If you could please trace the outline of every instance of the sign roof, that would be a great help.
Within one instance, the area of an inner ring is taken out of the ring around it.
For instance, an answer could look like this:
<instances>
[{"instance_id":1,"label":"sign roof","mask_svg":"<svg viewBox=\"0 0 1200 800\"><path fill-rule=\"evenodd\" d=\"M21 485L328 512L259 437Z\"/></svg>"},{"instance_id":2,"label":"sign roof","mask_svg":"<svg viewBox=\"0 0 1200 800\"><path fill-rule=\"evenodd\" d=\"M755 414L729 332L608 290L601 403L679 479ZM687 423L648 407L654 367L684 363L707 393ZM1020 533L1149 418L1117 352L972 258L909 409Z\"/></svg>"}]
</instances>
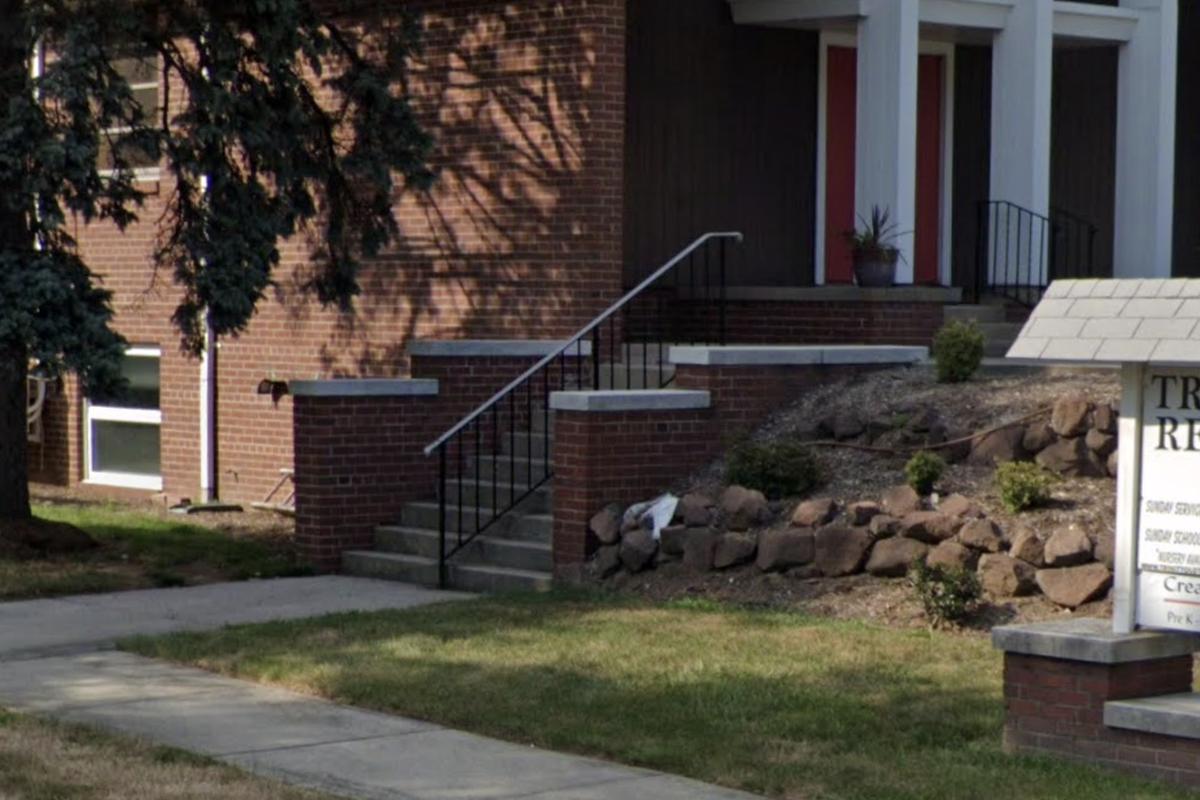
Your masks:
<instances>
[{"instance_id":1,"label":"sign roof","mask_svg":"<svg viewBox=\"0 0 1200 800\"><path fill-rule=\"evenodd\" d=\"M1007 358L1063 362L1175 364L1200 364L1200 279L1079 279L1053 281L1007 354Z\"/></svg>"}]
</instances>

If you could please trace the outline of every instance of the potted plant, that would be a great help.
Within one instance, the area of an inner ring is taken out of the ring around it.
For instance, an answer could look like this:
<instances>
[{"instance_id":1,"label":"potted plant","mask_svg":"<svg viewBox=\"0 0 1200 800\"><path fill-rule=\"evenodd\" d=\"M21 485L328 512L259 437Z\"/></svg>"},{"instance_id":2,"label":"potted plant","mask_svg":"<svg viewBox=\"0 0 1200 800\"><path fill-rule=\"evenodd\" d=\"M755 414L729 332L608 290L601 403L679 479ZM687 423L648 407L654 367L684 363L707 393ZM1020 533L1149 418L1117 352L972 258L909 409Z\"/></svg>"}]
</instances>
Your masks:
<instances>
[{"instance_id":1,"label":"potted plant","mask_svg":"<svg viewBox=\"0 0 1200 800\"><path fill-rule=\"evenodd\" d=\"M898 236L895 225L890 219L890 210L876 206L872 207L870 221L859 216L860 226L853 230L847 231L845 235L851 250L854 274L857 285L864 287L891 287L895 281L896 265L900 257L900 251L895 243Z\"/></svg>"}]
</instances>

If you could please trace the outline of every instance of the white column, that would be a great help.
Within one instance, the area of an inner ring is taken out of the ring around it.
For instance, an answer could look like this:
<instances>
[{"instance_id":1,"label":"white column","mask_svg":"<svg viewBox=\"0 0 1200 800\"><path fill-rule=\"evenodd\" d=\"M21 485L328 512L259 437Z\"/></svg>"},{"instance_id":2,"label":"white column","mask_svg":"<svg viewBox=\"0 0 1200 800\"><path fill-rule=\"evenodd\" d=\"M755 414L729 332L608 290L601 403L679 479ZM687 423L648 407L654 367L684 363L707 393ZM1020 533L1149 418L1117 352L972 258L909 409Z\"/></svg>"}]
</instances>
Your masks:
<instances>
[{"instance_id":1,"label":"white column","mask_svg":"<svg viewBox=\"0 0 1200 800\"><path fill-rule=\"evenodd\" d=\"M1121 7L1139 11L1140 18L1131 41L1122 47L1119 63L1114 250L1115 277L1170 277L1172 273L1178 24L1178 0L1122 0Z\"/></svg>"},{"instance_id":2,"label":"white column","mask_svg":"<svg viewBox=\"0 0 1200 800\"><path fill-rule=\"evenodd\" d=\"M1050 198L1051 114L1053 63L1053 0L1020 0L1012 7L1006 27L996 35L993 45L990 199L1009 202L1043 217L1049 214ZM989 249L1002 263L992 263L992 279L995 283L1044 281L1046 248L1029 245L1044 242L1043 224L1023 217L1020 227L1016 221L1021 215L1002 211L998 226L992 226ZM1031 240L1030 227L1037 229Z\"/></svg>"},{"instance_id":3,"label":"white column","mask_svg":"<svg viewBox=\"0 0 1200 800\"><path fill-rule=\"evenodd\" d=\"M918 78L919 0L865 0L862 7L867 16L859 24L857 58L857 116L855 205L857 214L869 220L873 206L887 207L900 235L898 242L902 255L896 277L897 283L913 283L913 239L916 223L917 96Z\"/></svg>"}]
</instances>

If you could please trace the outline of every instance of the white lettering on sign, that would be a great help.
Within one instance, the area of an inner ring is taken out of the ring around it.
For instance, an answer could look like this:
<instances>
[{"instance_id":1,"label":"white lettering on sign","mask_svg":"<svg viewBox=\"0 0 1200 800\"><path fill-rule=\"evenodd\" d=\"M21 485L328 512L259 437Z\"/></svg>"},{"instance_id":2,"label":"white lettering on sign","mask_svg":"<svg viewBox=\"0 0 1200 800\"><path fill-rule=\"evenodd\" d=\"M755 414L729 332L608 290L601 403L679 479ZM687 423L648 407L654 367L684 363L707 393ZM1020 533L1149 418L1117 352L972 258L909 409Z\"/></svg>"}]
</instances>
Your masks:
<instances>
[{"instance_id":1,"label":"white lettering on sign","mask_svg":"<svg viewBox=\"0 0 1200 800\"><path fill-rule=\"evenodd\" d=\"M1157 369L1149 368L1142 404L1141 461L1137 537L1137 587L1136 622L1143 626L1200 632L1200 370Z\"/></svg>"}]
</instances>

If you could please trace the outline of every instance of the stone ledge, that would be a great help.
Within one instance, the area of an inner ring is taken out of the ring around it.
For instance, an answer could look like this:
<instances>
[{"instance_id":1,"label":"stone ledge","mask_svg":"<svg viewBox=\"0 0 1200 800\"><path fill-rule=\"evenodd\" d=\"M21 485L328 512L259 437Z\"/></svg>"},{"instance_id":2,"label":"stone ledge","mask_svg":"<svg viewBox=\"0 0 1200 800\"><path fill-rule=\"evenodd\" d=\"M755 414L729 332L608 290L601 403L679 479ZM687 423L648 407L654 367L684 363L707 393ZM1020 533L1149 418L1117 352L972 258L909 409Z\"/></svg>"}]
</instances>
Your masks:
<instances>
[{"instance_id":1,"label":"stone ledge","mask_svg":"<svg viewBox=\"0 0 1200 800\"><path fill-rule=\"evenodd\" d=\"M432 379L335 379L333 380L313 380L293 381L289 382L289 392L293 397L361 397L410 396L436 396L439 392L439 381Z\"/></svg>"},{"instance_id":2,"label":"stone ledge","mask_svg":"<svg viewBox=\"0 0 1200 800\"><path fill-rule=\"evenodd\" d=\"M556 352L566 344L568 340L444 340L418 339L408 343L406 351L409 356L446 357L541 358ZM584 340L578 353L573 345L566 357L591 356L591 341Z\"/></svg>"},{"instance_id":3,"label":"stone ledge","mask_svg":"<svg viewBox=\"0 0 1200 800\"><path fill-rule=\"evenodd\" d=\"M1200 693L1183 693L1136 699L1106 702L1104 708L1104 724L1110 727L1189 739L1200 739Z\"/></svg>"},{"instance_id":4,"label":"stone ledge","mask_svg":"<svg viewBox=\"0 0 1200 800\"><path fill-rule=\"evenodd\" d=\"M1112 620L1085 618L998 627L992 631L993 645L998 649L1011 653L1093 663L1113 664L1153 660L1192 654L1200 648L1200 637L1164 633L1140 632L1129 634L1117 634L1112 631Z\"/></svg>"},{"instance_id":5,"label":"stone ledge","mask_svg":"<svg viewBox=\"0 0 1200 800\"><path fill-rule=\"evenodd\" d=\"M912 364L928 359L928 349L922 347L860 345L826 346L770 346L741 345L737 346L671 346L667 360L677 365L720 366L742 366L747 365L770 366L884 364Z\"/></svg>"},{"instance_id":6,"label":"stone ledge","mask_svg":"<svg viewBox=\"0 0 1200 800\"><path fill-rule=\"evenodd\" d=\"M731 286L726 289L726 299L732 301L833 302L888 303L921 303L958 304L962 302L963 293L961 288L904 285L885 288L865 288L849 285L828 285L804 287L785 287Z\"/></svg>"},{"instance_id":7,"label":"stone ledge","mask_svg":"<svg viewBox=\"0 0 1200 800\"><path fill-rule=\"evenodd\" d=\"M550 406L552 410L597 413L635 411L665 411L707 409L711 407L711 394L707 391L667 390L620 390L616 391L572 391L551 393Z\"/></svg>"}]
</instances>

